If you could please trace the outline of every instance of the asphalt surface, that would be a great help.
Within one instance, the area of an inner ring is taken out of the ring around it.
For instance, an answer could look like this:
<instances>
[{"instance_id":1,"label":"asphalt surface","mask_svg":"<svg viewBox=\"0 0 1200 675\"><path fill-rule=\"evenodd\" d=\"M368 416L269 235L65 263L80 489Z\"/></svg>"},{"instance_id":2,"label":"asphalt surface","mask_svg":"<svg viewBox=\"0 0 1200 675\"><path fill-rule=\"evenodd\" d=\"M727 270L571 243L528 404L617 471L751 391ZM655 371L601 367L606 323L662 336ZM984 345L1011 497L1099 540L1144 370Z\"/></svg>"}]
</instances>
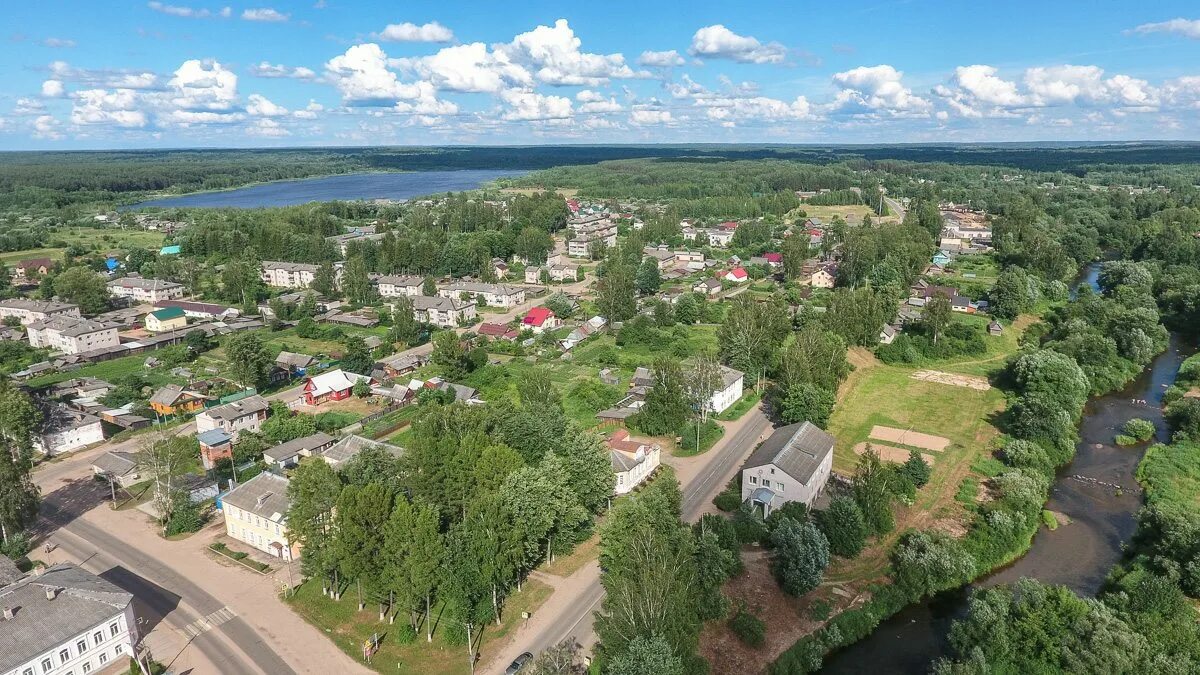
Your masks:
<instances>
[{"instance_id":1,"label":"asphalt surface","mask_svg":"<svg viewBox=\"0 0 1200 675\"><path fill-rule=\"evenodd\" d=\"M761 407L757 407L749 414L749 419L730 439L711 463L682 487L682 501L681 508L684 520L689 522L699 519L712 496L724 487L724 478L735 466L740 464L757 444L759 436L772 427ZM565 640L571 639L583 645L592 641L594 613L600 610L606 592L598 580L579 590L578 601L571 604L571 608L553 625L544 630L525 646L524 650L537 654Z\"/></svg>"},{"instance_id":2,"label":"asphalt surface","mask_svg":"<svg viewBox=\"0 0 1200 675\"><path fill-rule=\"evenodd\" d=\"M43 502L40 517L54 530L49 539L76 559L86 561L83 566L134 595L143 635L162 620L179 630L225 608L224 604L172 569L92 524L77 517L71 505L60 505L53 494L49 494ZM237 616L195 636L192 642L221 673L234 675L285 674L294 672L244 620ZM218 633L235 645L250 661L233 651L214 633Z\"/></svg>"}]
</instances>

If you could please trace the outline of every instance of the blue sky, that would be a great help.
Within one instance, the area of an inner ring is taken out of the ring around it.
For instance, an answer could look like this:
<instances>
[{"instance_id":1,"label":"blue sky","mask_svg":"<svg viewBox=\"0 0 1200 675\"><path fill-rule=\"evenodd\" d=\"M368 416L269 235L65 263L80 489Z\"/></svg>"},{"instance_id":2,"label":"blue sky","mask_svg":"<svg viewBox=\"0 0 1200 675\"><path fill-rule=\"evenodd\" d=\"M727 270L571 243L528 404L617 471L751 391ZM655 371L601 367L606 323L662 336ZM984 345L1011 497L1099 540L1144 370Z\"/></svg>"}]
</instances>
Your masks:
<instances>
[{"instance_id":1,"label":"blue sky","mask_svg":"<svg viewBox=\"0 0 1200 675\"><path fill-rule=\"evenodd\" d=\"M150 1L41 0L3 3L0 15L0 150L28 149L626 142L875 142L1200 139L1200 10L1194 3L877 1L873 2L586 2L369 2L357 0Z\"/></svg>"}]
</instances>

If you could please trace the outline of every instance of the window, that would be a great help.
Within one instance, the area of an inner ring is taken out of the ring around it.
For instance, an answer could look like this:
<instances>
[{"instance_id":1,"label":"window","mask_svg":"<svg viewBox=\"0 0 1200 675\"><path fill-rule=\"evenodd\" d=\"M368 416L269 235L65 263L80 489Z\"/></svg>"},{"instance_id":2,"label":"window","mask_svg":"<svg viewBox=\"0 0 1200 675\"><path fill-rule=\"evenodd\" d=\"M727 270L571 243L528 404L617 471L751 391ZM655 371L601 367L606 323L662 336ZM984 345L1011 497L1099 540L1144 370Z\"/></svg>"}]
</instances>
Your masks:
<instances>
[{"instance_id":1,"label":"window","mask_svg":"<svg viewBox=\"0 0 1200 675\"><path fill-rule=\"evenodd\" d=\"M48 672L53 668L51 658L47 658L42 661L41 666L44 673Z\"/></svg>"},{"instance_id":2,"label":"window","mask_svg":"<svg viewBox=\"0 0 1200 675\"><path fill-rule=\"evenodd\" d=\"M93 642L97 645L104 641L103 632L101 631L96 631L93 636Z\"/></svg>"},{"instance_id":3,"label":"window","mask_svg":"<svg viewBox=\"0 0 1200 675\"><path fill-rule=\"evenodd\" d=\"M114 637L119 633L118 623L115 622L109 625L110 633L110 637Z\"/></svg>"},{"instance_id":4,"label":"window","mask_svg":"<svg viewBox=\"0 0 1200 675\"><path fill-rule=\"evenodd\" d=\"M108 657L107 653L101 652L98 659L100 664L102 665L106 663L108 659Z\"/></svg>"},{"instance_id":5,"label":"window","mask_svg":"<svg viewBox=\"0 0 1200 675\"><path fill-rule=\"evenodd\" d=\"M753 484L757 484L758 482L758 478L754 476L750 476L750 483Z\"/></svg>"},{"instance_id":6,"label":"window","mask_svg":"<svg viewBox=\"0 0 1200 675\"><path fill-rule=\"evenodd\" d=\"M91 663L89 662L84 662L82 665L82 672L85 674L90 673L91 669Z\"/></svg>"},{"instance_id":7,"label":"window","mask_svg":"<svg viewBox=\"0 0 1200 675\"><path fill-rule=\"evenodd\" d=\"M82 639L77 642L77 651L81 654L87 651L88 645L86 639Z\"/></svg>"},{"instance_id":8,"label":"window","mask_svg":"<svg viewBox=\"0 0 1200 675\"><path fill-rule=\"evenodd\" d=\"M116 644L114 650L115 654L119 655L123 653L123 645L121 644Z\"/></svg>"},{"instance_id":9,"label":"window","mask_svg":"<svg viewBox=\"0 0 1200 675\"><path fill-rule=\"evenodd\" d=\"M60 663L65 663L70 660L70 656L69 649L65 648L59 652Z\"/></svg>"},{"instance_id":10,"label":"window","mask_svg":"<svg viewBox=\"0 0 1200 675\"><path fill-rule=\"evenodd\" d=\"M22 671L22 675L33 675L34 672L32 668L27 668Z\"/></svg>"},{"instance_id":11,"label":"window","mask_svg":"<svg viewBox=\"0 0 1200 675\"><path fill-rule=\"evenodd\" d=\"M770 470L770 473L773 475L775 472L775 468L772 467Z\"/></svg>"},{"instance_id":12,"label":"window","mask_svg":"<svg viewBox=\"0 0 1200 675\"><path fill-rule=\"evenodd\" d=\"M778 491L781 493L785 491L785 487L784 483L780 482L777 482Z\"/></svg>"}]
</instances>

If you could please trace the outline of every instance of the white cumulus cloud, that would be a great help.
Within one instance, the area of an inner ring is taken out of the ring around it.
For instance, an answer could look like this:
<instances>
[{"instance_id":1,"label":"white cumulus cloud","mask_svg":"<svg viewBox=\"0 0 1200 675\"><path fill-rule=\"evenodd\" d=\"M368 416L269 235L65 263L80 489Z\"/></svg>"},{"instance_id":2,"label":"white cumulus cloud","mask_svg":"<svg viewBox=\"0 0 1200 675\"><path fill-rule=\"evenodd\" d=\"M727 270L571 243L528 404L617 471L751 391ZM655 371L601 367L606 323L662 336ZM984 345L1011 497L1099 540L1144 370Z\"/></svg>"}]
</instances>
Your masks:
<instances>
[{"instance_id":1,"label":"white cumulus cloud","mask_svg":"<svg viewBox=\"0 0 1200 675\"><path fill-rule=\"evenodd\" d=\"M62 81L53 79L43 81L41 88L42 96L48 98L60 98L64 96L65 90Z\"/></svg>"},{"instance_id":2,"label":"white cumulus cloud","mask_svg":"<svg viewBox=\"0 0 1200 675\"><path fill-rule=\"evenodd\" d=\"M71 123L78 125L110 125L125 128L140 128L147 126L147 115L141 108L141 101L137 91L126 89L120 89L112 91L99 89L77 91L73 95L75 102L71 112Z\"/></svg>"},{"instance_id":3,"label":"white cumulus cloud","mask_svg":"<svg viewBox=\"0 0 1200 675\"><path fill-rule=\"evenodd\" d=\"M882 113L894 116L906 116L927 111L930 107L930 102L914 94L902 82L903 73L888 64L874 66L865 66L838 73L833 76L833 81L842 88L835 97L833 109L858 114L871 114Z\"/></svg>"},{"instance_id":4,"label":"white cumulus cloud","mask_svg":"<svg viewBox=\"0 0 1200 675\"><path fill-rule=\"evenodd\" d=\"M638 109L632 111L630 117L630 123L639 126L646 126L670 124L674 121L673 117L670 111L650 109Z\"/></svg>"},{"instance_id":5,"label":"white cumulus cloud","mask_svg":"<svg viewBox=\"0 0 1200 675\"><path fill-rule=\"evenodd\" d=\"M1167 21L1141 24L1130 31L1139 34L1162 33L1178 34L1191 39L1200 39L1200 19L1192 19L1176 18Z\"/></svg>"},{"instance_id":6,"label":"white cumulus cloud","mask_svg":"<svg viewBox=\"0 0 1200 675\"><path fill-rule=\"evenodd\" d=\"M282 106L277 105L265 97L259 94L251 94L247 100L246 112L251 116L262 117L275 117L284 116L289 113L288 109Z\"/></svg>"},{"instance_id":7,"label":"white cumulus cloud","mask_svg":"<svg viewBox=\"0 0 1200 675\"><path fill-rule=\"evenodd\" d=\"M174 73L174 77L167 84L173 88L173 104L179 108L192 111L228 111L232 109L237 99L237 75L215 60L203 60L193 59L184 62Z\"/></svg>"},{"instance_id":8,"label":"white cumulus cloud","mask_svg":"<svg viewBox=\"0 0 1200 675\"><path fill-rule=\"evenodd\" d=\"M152 1L147 3L148 8L154 11L172 16L183 18L196 18L201 19L214 17L229 18L232 13L231 7L224 7L214 12L206 8L196 8L188 6L166 4L158 1Z\"/></svg>"},{"instance_id":9,"label":"white cumulus cloud","mask_svg":"<svg viewBox=\"0 0 1200 675\"><path fill-rule=\"evenodd\" d=\"M454 37L453 32L448 28L435 21L419 25L409 22L388 25L379 33L374 36L378 39L385 41L414 42L427 42L442 43L452 41Z\"/></svg>"},{"instance_id":10,"label":"white cumulus cloud","mask_svg":"<svg viewBox=\"0 0 1200 675\"><path fill-rule=\"evenodd\" d=\"M290 15L282 13L272 8L253 8L244 10L241 16L243 20L259 22L272 22L277 23L289 21Z\"/></svg>"},{"instance_id":11,"label":"white cumulus cloud","mask_svg":"<svg viewBox=\"0 0 1200 675\"><path fill-rule=\"evenodd\" d=\"M667 50L665 51L643 51L638 59L638 64L649 67L671 67L684 65L685 59L675 50Z\"/></svg>"},{"instance_id":12,"label":"white cumulus cloud","mask_svg":"<svg viewBox=\"0 0 1200 675\"><path fill-rule=\"evenodd\" d=\"M728 59L745 63L780 63L784 61L787 51L784 46L776 42L762 43L754 37L738 35L720 23L700 28L694 35L689 53L695 56L718 59Z\"/></svg>"},{"instance_id":13,"label":"white cumulus cloud","mask_svg":"<svg viewBox=\"0 0 1200 675\"><path fill-rule=\"evenodd\" d=\"M440 89L459 92L496 93L507 88L531 88L534 83L533 75L524 67L512 62L506 52L490 51L485 43L471 43L443 48L433 55L418 58L396 59L392 61L395 66L433 83Z\"/></svg>"},{"instance_id":14,"label":"white cumulus cloud","mask_svg":"<svg viewBox=\"0 0 1200 675\"><path fill-rule=\"evenodd\" d=\"M34 125L34 137L47 140L60 140L64 137L60 130L61 126L61 122L48 115L43 115L36 118Z\"/></svg>"},{"instance_id":15,"label":"white cumulus cloud","mask_svg":"<svg viewBox=\"0 0 1200 675\"><path fill-rule=\"evenodd\" d=\"M500 98L508 107L502 114L503 119L511 121L526 121L559 120L570 119L573 115L573 108L571 100L566 97L540 94L536 92L516 89L501 91Z\"/></svg>"},{"instance_id":16,"label":"white cumulus cloud","mask_svg":"<svg viewBox=\"0 0 1200 675\"><path fill-rule=\"evenodd\" d=\"M250 74L256 77L273 79L286 78L305 80L316 80L317 74L312 70L305 67L290 67L280 64L272 64L266 61L263 61L249 67Z\"/></svg>"},{"instance_id":17,"label":"white cumulus cloud","mask_svg":"<svg viewBox=\"0 0 1200 675\"><path fill-rule=\"evenodd\" d=\"M517 35L510 43L494 45L494 51L509 62L525 65L533 72L538 81L553 85L600 86L615 78L649 77L648 73L633 71L626 63L623 54L596 54L581 51L581 42L565 19L558 19L553 27L541 25L528 32Z\"/></svg>"}]
</instances>

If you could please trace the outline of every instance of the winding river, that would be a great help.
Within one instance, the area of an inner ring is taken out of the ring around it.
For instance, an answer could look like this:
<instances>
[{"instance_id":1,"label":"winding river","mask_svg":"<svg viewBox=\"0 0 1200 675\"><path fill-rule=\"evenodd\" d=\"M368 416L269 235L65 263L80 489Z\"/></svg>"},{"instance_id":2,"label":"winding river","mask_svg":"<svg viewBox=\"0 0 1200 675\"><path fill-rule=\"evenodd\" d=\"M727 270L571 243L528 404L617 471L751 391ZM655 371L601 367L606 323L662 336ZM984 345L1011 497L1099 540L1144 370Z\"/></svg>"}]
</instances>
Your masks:
<instances>
[{"instance_id":1,"label":"winding river","mask_svg":"<svg viewBox=\"0 0 1200 675\"><path fill-rule=\"evenodd\" d=\"M1023 577L1066 586L1083 595L1096 595L1110 569L1122 558L1121 545L1133 535L1143 496L1133 475L1145 448L1119 448L1112 442L1117 431L1128 420L1139 417L1156 423L1159 441L1169 439L1161 408L1164 391L1174 380L1181 363L1195 348L1173 332L1168 346L1137 379L1118 392L1092 399L1086 405L1079 432L1080 438L1073 461L1059 471L1046 508L1070 519L1055 530L1039 529L1028 552L1012 564L959 589L945 592L907 608L881 624L869 637L828 656L821 672L840 674L881 673L927 673L933 660L948 655L948 632L952 621L965 615L970 592L975 588L1013 582ZM1099 264L1089 267L1079 282L1096 285ZM1125 487L1120 495L1114 488L1099 485L1088 479Z\"/></svg>"}]
</instances>

